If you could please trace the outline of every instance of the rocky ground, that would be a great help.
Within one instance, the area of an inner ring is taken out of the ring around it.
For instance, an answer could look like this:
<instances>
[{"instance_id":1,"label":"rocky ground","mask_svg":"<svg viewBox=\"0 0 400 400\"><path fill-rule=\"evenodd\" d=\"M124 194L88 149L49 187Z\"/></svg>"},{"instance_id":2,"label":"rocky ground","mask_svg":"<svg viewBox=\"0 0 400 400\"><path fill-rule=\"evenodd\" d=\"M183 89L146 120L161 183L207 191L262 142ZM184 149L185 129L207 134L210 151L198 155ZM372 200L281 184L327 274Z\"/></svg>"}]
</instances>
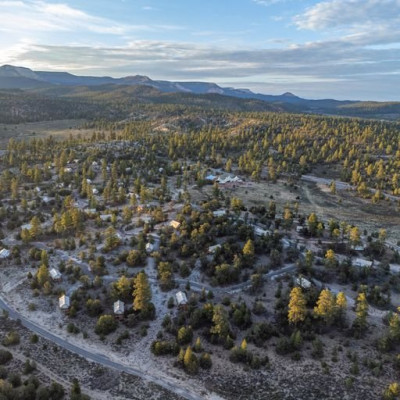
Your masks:
<instances>
[{"instance_id":1,"label":"rocky ground","mask_svg":"<svg viewBox=\"0 0 400 400\"><path fill-rule=\"evenodd\" d=\"M94 399L104 400L111 399L130 399L169 400L179 400L183 398L173 394L159 386L128 374L120 373L91 362L57 346L50 342L40 337L37 343L31 343L31 332L26 329L16 322L0 318L0 340L9 331L13 330L18 332L21 338L20 344L7 349L13 353L14 359L9 367L16 369L28 358L36 362L37 368L36 373L44 384L55 380L65 386L68 391L72 378L77 378L81 385L83 392L88 394Z\"/></svg>"}]
</instances>

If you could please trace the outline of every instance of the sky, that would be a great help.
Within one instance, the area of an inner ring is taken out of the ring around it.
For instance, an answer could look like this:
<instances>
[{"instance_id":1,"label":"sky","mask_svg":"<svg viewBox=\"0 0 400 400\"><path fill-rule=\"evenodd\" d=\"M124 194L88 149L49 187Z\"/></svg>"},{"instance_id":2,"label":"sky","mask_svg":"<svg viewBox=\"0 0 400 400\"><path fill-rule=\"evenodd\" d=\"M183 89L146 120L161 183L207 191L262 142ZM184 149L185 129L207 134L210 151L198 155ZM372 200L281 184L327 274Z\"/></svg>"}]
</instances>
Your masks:
<instances>
[{"instance_id":1,"label":"sky","mask_svg":"<svg viewBox=\"0 0 400 400\"><path fill-rule=\"evenodd\" d=\"M214 82L224 87L248 88L258 93L280 94L288 91L305 98L327 98L365 100L400 100L400 0L111 0L51 0L0 0L0 64L8 64L46 71L66 71L79 75L109 76L146 75L153 79Z\"/></svg>"}]
</instances>

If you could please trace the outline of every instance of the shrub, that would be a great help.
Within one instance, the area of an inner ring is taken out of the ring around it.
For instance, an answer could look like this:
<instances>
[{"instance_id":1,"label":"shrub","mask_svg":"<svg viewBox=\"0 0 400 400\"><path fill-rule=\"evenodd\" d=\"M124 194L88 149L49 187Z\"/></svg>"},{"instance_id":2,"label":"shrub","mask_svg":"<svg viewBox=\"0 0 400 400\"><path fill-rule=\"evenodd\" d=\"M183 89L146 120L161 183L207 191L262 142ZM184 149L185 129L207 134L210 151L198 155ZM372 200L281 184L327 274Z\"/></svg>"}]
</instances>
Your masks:
<instances>
[{"instance_id":1,"label":"shrub","mask_svg":"<svg viewBox=\"0 0 400 400\"><path fill-rule=\"evenodd\" d=\"M192 327L181 327L178 332L177 338L177 342L182 345L187 344L191 342L193 337L193 332L191 328Z\"/></svg>"},{"instance_id":2,"label":"shrub","mask_svg":"<svg viewBox=\"0 0 400 400\"><path fill-rule=\"evenodd\" d=\"M230 356L230 360L233 362L240 363L238 362L245 363L251 361L251 355L247 350L242 348L243 347L234 346L231 351Z\"/></svg>"},{"instance_id":3,"label":"shrub","mask_svg":"<svg viewBox=\"0 0 400 400\"><path fill-rule=\"evenodd\" d=\"M148 327L145 325L144 325L140 327L140 335L143 337L147 336L148 331Z\"/></svg>"},{"instance_id":4,"label":"shrub","mask_svg":"<svg viewBox=\"0 0 400 400\"><path fill-rule=\"evenodd\" d=\"M162 341L153 341L151 345L151 350L153 354L157 356L170 354L174 355L178 355L180 349L178 345L174 342Z\"/></svg>"},{"instance_id":5,"label":"shrub","mask_svg":"<svg viewBox=\"0 0 400 400\"><path fill-rule=\"evenodd\" d=\"M77 334L81 331L79 329L75 324L71 323L68 323L67 328L68 333Z\"/></svg>"},{"instance_id":6,"label":"shrub","mask_svg":"<svg viewBox=\"0 0 400 400\"><path fill-rule=\"evenodd\" d=\"M204 369L209 369L212 367L212 363L211 356L207 353L203 353L200 358L199 363L200 367Z\"/></svg>"},{"instance_id":7,"label":"shrub","mask_svg":"<svg viewBox=\"0 0 400 400\"><path fill-rule=\"evenodd\" d=\"M278 354L283 355L287 354L293 351L292 345L287 337L282 337L282 339L281 337L277 343L276 350L276 351Z\"/></svg>"},{"instance_id":8,"label":"shrub","mask_svg":"<svg viewBox=\"0 0 400 400\"><path fill-rule=\"evenodd\" d=\"M37 335L36 334L32 334L30 340L30 341L32 344L36 344L37 343L39 339Z\"/></svg>"},{"instance_id":9,"label":"shrub","mask_svg":"<svg viewBox=\"0 0 400 400\"><path fill-rule=\"evenodd\" d=\"M312 343L312 352L311 354L313 358L322 358L324 355L323 344L319 339L315 339Z\"/></svg>"},{"instance_id":10,"label":"shrub","mask_svg":"<svg viewBox=\"0 0 400 400\"><path fill-rule=\"evenodd\" d=\"M21 378L19 374L15 373L10 373L8 377L8 380L14 388L17 387L21 386Z\"/></svg>"},{"instance_id":11,"label":"shrub","mask_svg":"<svg viewBox=\"0 0 400 400\"><path fill-rule=\"evenodd\" d=\"M86 303L86 307L88 315L92 317L96 317L96 316L100 315L103 310L100 300L98 299L92 300L94 299L88 299Z\"/></svg>"},{"instance_id":12,"label":"shrub","mask_svg":"<svg viewBox=\"0 0 400 400\"><path fill-rule=\"evenodd\" d=\"M118 324L114 317L110 315L103 315L101 316L100 316L96 324L95 331L96 334L101 335L107 335L116 330Z\"/></svg>"},{"instance_id":13,"label":"shrub","mask_svg":"<svg viewBox=\"0 0 400 400\"><path fill-rule=\"evenodd\" d=\"M273 325L266 322L260 322L262 323L258 323L254 324L250 332L249 337L249 341L253 342L255 345L259 347L263 345L265 341L269 340L272 336L277 335L277 331L275 327Z\"/></svg>"},{"instance_id":14,"label":"shrub","mask_svg":"<svg viewBox=\"0 0 400 400\"><path fill-rule=\"evenodd\" d=\"M25 375L27 375L34 371L36 368L36 363L27 359L24 364L23 373Z\"/></svg>"},{"instance_id":15,"label":"shrub","mask_svg":"<svg viewBox=\"0 0 400 400\"><path fill-rule=\"evenodd\" d=\"M49 386L49 394L52 400L60 400L64 398L65 392L63 387L61 384L54 382Z\"/></svg>"},{"instance_id":16,"label":"shrub","mask_svg":"<svg viewBox=\"0 0 400 400\"><path fill-rule=\"evenodd\" d=\"M50 399L49 391L47 387L41 386L43 387L39 387L36 394L36 400L46 400Z\"/></svg>"},{"instance_id":17,"label":"shrub","mask_svg":"<svg viewBox=\"0 0 400 400\"><path fill-rule=\"evenodd\" d=\"M251 359L250 365L252 369L259 369L261 366L261 361L259 357L255 356Z\"/></svg>"},{"instance_id":18,"label":"shrub","mask_svg":"<svg viewBox=\"0 0 400 400\"><path fill-rule=\"evenodd\" d=\"M8 333L3 340L2 343L5 346L9 346L16 345L20 343L20 337L18 333L14 331L12 331Z\"/></svg>"},{"instance_id":19,"label":"shrub","mask_svg":"<svg viewBox=\"0 0 400 400\"><path fill-rule=\"evenodd\" d=\"M2 366L0 366L0 380L2 380L6 379L8 375L8 371L6 367Z\"/></svg>"},{"instance_id":20,"label":"shrub","mask_svg":"<svg viewBox=\"0 0 400 400\"><path fill-rule=\"evenodd\" d=\"M0 365L3 365L8 363L13 358L12 354L8 351L0 349Z\"/></svg>"},{"instance_id":21,"label":"shrub","mask_svg":"<svg viewBox=\"0 0 400 400\"><path fill-rule=\"evenodd\" d=\"M155 318L155 311L156 313L155 307L153 303L150 303L144 308L140 311L139 318L142 320L154 320Z\"/></svg>"},{"instance_id":22,"label":"shrub","mask_svg":"<svg viewBox=\"0 0 400 400\"><path fill-rule=\"evenodd\" d=\"M169 309L173 308L175 304L174 299L173 297L170 297L168 301L167 305Z\"/></svg>"}]
</instances>

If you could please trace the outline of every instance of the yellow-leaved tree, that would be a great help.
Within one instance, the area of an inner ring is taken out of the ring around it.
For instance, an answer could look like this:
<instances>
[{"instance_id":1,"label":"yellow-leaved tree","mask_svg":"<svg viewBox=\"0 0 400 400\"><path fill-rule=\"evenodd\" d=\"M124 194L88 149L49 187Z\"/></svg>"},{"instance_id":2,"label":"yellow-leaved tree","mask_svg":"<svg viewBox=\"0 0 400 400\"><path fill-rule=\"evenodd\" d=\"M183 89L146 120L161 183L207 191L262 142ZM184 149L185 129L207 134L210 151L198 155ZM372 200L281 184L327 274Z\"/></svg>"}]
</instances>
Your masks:
<instances>
[{"instance_id":1,"label":"yellow-leaved tree","mask_svg":"<svg viewBox=\"0 0 400 400\"><path fill-rule=\"evenodd\" d=\"M306 304L306 300L304 296L300 287L294 287L291 291L290 296L288 316L289 323L293 324L297 324L305 320L307 312Z\"/></svg>"},{"instance_id":2,"label":"yellow-leaved tree","mask_svg":"<svg viewBox=\"0 0 400 400\"><path fill-rule=\"evenodd\" d=\"M150 302L151 298L151 290L149 285L147 276L144 272L140 272L134 279L134 293L133 291L134 299L133 306L134 310L139 311L146 309Z\"/></svg>"},{"instance_id":3,"label":"yellow-leaved tree","mask_svg":"<svg viewBox=\"0 0 400 400\"><path fill-rule=\"evenodd\" d=\"M335 313L335 299L333 295L329 289L322 290L318 299L317 304L314 308L314 313L317 317L321 317L325 322L326 324L330 324L333 320Z\"/></svg>"}]
</instances>

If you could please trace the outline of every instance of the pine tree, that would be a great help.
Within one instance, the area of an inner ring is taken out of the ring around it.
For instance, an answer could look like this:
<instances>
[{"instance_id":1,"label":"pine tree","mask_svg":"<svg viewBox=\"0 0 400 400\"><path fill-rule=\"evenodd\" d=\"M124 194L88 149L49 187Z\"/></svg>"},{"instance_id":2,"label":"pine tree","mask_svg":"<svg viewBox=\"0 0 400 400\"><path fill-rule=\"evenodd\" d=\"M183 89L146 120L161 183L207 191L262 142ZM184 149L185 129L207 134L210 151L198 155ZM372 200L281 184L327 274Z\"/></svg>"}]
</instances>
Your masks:
<instances>
[{"instance_id":1,"label":"pine tree","mask_svg":"<svg viewBox=\"0 0 400 400\"><path fill-rule=\"evenodd\" d=\"M26 199L27 198L23 198L21 201L21 208L22 208L24 212L26 212L28 207L28 203Z\"/></svg>"},{"instance_id":2,"label":"pine tree","mask_svg":"<svg viewBox=\"0 0 400 400\"><path fill-rule=\"evenodd\" d=\"M129 223L131 220L133 215L132 211L130 207L126 206L127 207L124 207L122 212L123 218L124 223Z\"/></svg>"},{"instance_id":3,"label":"pine tree","mask_svg":"<svg viewBox=\"0 0 400 400\"><path fill-rule=\"evenodd\" d=\"M21 239L25 244L29 243L29 242L31 239L31 235L29 230L27 229L22 229L21 234Z\"/></svg>"},{"instance_id":4,"label":"pine tree","mask_svg":"<svg viewBox=\"0 0 400 400\"><path fill-rule=\"evenodd\" d=\"M184 366L187 372L193 374L197 373L198 369L198 360L195 354L194 355L190 346L188 346L185 353L183 363L184 361Z\"/></svg>"},{"instance_id":5,"label":"pine tree","mask_svg":"<svg viewBox=\"0 0 400 400\"><path fill-rule=\"evenodd\" d=\"M400 339L400 321L399 314L395 313L393 313L390 318L389 321L389 331L390 337L397 341Z\"/></svg>"},{"instance_id":6,"label":"pine tree","mask_svg":"<svg viewBox=\"0 0 400 400\"><path fill-rule=\"evenodd\" d=\"M303 343L303 339L300 331L299 330L295 330L297 331L293 332L290 338L290 342L292 345L294 349L299 350L301 347Z\"/></svg>"},{"instance_id":7,"label":"pine tree","mask_svg":"<svg viewBox=\"0 0 400 400\"><path fill-rule=\"evenodd\" d=\"M229 335L230 331L229 326L228 317L226 312L222 305L219 304L214 307L213 316L212 320L214 324L210 331L212 334L216 334L217 335L221 338L225 338Z\"/></svg>"},{"instance_id":8,"label":"pine tree","mask_svg":"<svg viewBox=\"0 0 400 400\"><path fill-rule=\"evenodd\" d=\"M339 292L337 295L336 300L336 310L337 316L340 321L344 321L343 320L345 317L347 306L347 300L345 295L343 292Z\"/></svg>"},{"instance_id":9,"label":"pine tree","mask_svg":"<svg viewBox=\"0 0 400 400\"><path fill-rule=\"evenodd\" d=\"M12 200L17 200L18 198L19 193L18 189L19 187L19 183L17 178L13 178L11 181L11 196Z\"/></svg>"},{"instance_id":10,"label":"pine tree","mask_svg":"<svg viewBox=\"0 0 400 400\"><path fill-rule=\"evenodd\" d=\"M178 361L183 364L184 362L185 353L186 353L184 349L182 348L181 348L177 357Z\"/></svg>"},{"instance_id":11,"label":"pine tree","mask_svg":"<svg viewBox=\"0 0 400 400\"><path fill-rule=\"evenodd\" d=\"M133 308L137 311L141 311L145 309L149 305L151 298L151 290L149 285L147 276L144 272L140 272L134 279L134 290L133 294L134 298Z\"/></svg>"},{"instance_id":12,"label":"pine tree","mask_svg":"<svg viewBox=\"0 0 400 400\"><path fill-rule=\"evenodd\" d=\"M318 299L317 304L314 309L314 313L315 315L324 319L325 323L329 324L333 320L335 309L335 299L329 289L322 290Z\"/></svg>"},{"instance_id":13,"label":"pine tree","mask_svg":"<svg viewBox=\"0 0 400 400\"><path fill-rule=\"evenodd\" d=\"M245 264L250 267L252 265L250 265L254 259L255 252L254 245L253 241L250 238L245 244L243 248L243 256Z\"/></svg>"},{"instance_id":14,"label":"pine tree","mask_svg":"<svg viewBox=\"0 0 400 400\"><path fill-rule=\"evenodd\" d=\"M357 227L352 227L349 233L349 239L352 246L354 246L358 245L361 241L361 233L359 228Z\"/></svg>"},{"instance_id":15,"label":"pine tree","mask_svg":"<svg viewBox=\"0 0 400 400\"><path fill-rule=\"evenodd\" d=\"M318 219L315 213L311 213L309 216L307 221L309 230L311 235L313 236L316 234L318 223Z\"/></svg>"},{"instance_id":16,"label":"pine tree","mask_svg":"<svg viewBox=\"0 0 400 400\"><path fill-rule=\"evenodd\" d=\"M232 166L232 160L230 159L228 159L225 166L225 170L228 172L231 172Z\"/></svg>"},{"instance_id":17,"label":"pine tree","mask_svg":"<svg viewBox=\"0 0 400 400\"><path fill-rule=\"evenodd\" d=\"M390 384L384 392L383 397L384 400L394 400L400 397L400 385L396 382L394 382Z\"/></svg>"},{"instance_id":18,"label":"pine tree","mask_svg":"<svg viewBox=\"0 0 400 400\"><path fill-rule=\"evenodd\" d=\"M311 270L313 266L314 260L314 254L311 250L307 250L305 256L305 266L308 271L312 271Z\"/></svg>"},{"instance_id":19,"label":"pine tree","mask_svg":"<svg viewBox=\"0 0 400 400\"><path fill-rule=\"evenodd\" d=\"M34 216L31 220L30 225L31 223L31 226L30 231L29 231L32 238L35 239L41 234L41 223L38 217L36 216Z\"/></svg>"},{"instance_id":20,"label":"pine tree","mask_svg":"<svg viewBox=\"0 0 400 400\"><path fill-rule=\"evenodd\" d=\"M306 314L307 314L306 301L300 287L294 287L291 291L290 296L288 316L289 323L296 324L305 320Z\"/></svg>"},{"instance_id":21,"label":"pine tree","mask_svg":"<svg viewBox=\"0 0 400 400\"><path fill-rule=\"evenodd\" d=\"M48 254L46 250L42 250L41 255L41 263L47 267L49 266Z\"/></svg>"},{"instance_id":22,"label":"pine tree","mask_svg":"<svg viewBox=\"0 0 400 400\"><path fill-rule=\"evenodd\" d=\"M356 318L353 324L353 327L356 328L358 334L362 333L366 328L367 324L368 308L369 308L365 293L361 292L358 296L357 300L356 311Z\"/></svg>"},{"instance_id":23,"label":"pine tree","mask_svg":"<svg viewBox=\"0 0 400 400\"><path fill-rule=\"evenodd\" d=\"M283 215L284 224L285 230L289 230L293 223L293 216L292 212L288 206L285 206L284 212Z\"/></svg>"},{"instance_id":24,"label":"pine tree","mask_svg":"<svg viewBox=\"0 0 400 400\"><path fill-rule=\"evenodd\" d=\"M39 269L37 273L37 277L38 283L41 287L43 287L45 283L49 281L50 278L48 269L46 265L44 264L42 264Z\"/></svg>"},{"instance_id":25,"label":"pine tree","mask_svg":"<svg viewBox=\"0 0 400 400\"><path fill-rule=\"evenodd\" d=\"M202 347L201 341L200 337L197 337L194 347L194 351L199 352L201 352L203 348Z\"/></svg>"},{"instance_id":26,"label":"pine tree","mask_svg":"<svg viewBox=\"0 0 400 400\"><path fill-rule=\"evenodd\" d=\"M332 249L328 249L325 255L325 266L328 268L334 268L337 264L335 253Z\"/></svg>"},{"instance_id":27,"label":"pine tree","mask_svg":"<svg viewBox=\"0 0 400 400\"><path fill-rule=\"evenodd\" d=\"M132 281L124 275L122 275L116 283L115 281L115 288L118 294L118 297L123 300L127 301L130 297L132 288Z\"/></svg>"}]
</instances>

